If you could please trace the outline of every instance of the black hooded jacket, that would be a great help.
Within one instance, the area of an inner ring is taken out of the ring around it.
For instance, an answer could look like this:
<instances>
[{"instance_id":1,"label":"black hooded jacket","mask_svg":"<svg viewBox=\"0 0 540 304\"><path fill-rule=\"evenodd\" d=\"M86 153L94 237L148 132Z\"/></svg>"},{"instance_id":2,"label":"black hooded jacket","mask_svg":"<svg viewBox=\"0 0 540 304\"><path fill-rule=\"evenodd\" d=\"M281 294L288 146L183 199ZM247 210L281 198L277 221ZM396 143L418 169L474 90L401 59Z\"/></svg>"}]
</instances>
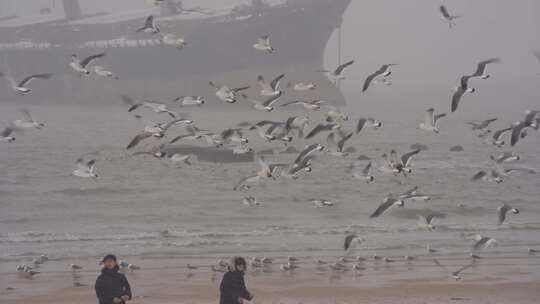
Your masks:
<instances>
[{"instance_id":1,"label":"black hooded jacket","mask_svg":"<svg viewBox=\"0 0 540 304\"><path fill-rule=\"evenodd\" d=\"M95 283L95 290L100 304L114 304L113 299L115 297L119 298L124 295L128 295L130 300L132 296L129 283L125 276L121 273L118 272L119 268L117 265L115 268L111 269L103 268Z\"/></svg>"},{"instance_id":2,"label":"black hooded jacket","mask_svg":"<svg viewBox=\"0 0 540 304\"><path fill-rule=\"evenodd\" d=\"M244 280L244 272L238 271L230 271L224 274L220 287L220 304L239 304L239 298L249 300L253 299L252 298L251 294L247 291Z\"/></svg>"}]
</instances>

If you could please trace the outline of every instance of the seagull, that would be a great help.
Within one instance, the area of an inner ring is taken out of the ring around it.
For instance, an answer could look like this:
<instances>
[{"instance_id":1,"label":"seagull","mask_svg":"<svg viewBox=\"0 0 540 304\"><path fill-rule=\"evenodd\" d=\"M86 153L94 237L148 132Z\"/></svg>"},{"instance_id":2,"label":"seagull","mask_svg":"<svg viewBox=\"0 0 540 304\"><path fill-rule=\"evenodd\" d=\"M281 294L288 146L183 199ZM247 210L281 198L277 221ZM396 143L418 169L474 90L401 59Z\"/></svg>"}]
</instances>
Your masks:
<instances>
[{"instance_id":1,"label":"seagull","mask_svg":"<svg viewBox=\"0 0 540 304\"><path fill-rule=\"evenodd\" d=\"M344 75L343 74L346 68L352 65L356 61L352 60L340 65L332 72L331 72L327 70L322 70L318 72L321 72L330 73L329 75L336 80L341 80L345 79Z\"/></svg>"},{"instance_id":2,"label":"seagull","mask_svg":"<svg viewBox=\"0 0 540 304\"><path fill-rule=\"evenodd\" d=\"M335 205L332 201L324 199L312 199L310 201L315 208L329 208L334 206Z\"/></svg>"},{"instance_id":3,"label":"seagull","mask_svg":"<svg viewBox=\"0 0 540 304\"><path fill-rule=\"evenodd\" d=\"M318 134L322 132L329 132L340 129L342 125L335 123L321 124L321 123L316 126L306 135L305 139L310 139L314 137Z\"/></svg>"},{"instance_id":4,"label":"seagull","mask_svg":"<svg viewBox=\"0 0 540 304\"><path fill-rule=\"evenodd\" d=\"M353 245L353 241L356 242L357 245L361 245L362 241L363 240L356 235L354 234L350 234L346 236L344 242L344 250L347 251L352 248L351 246Z\"/></svg>"},{"instance_id":5,"label":"seagull","mask_svg":"<svg viewBox=\"0 0 540 304\"><path fill-rule=\"evenodd\" d=\"M327 106L325 107L329 109L328 111L325 115L325 120L330 123L334 122L343 121L348 121L349 118L347 114L343 112L338 108L333 106Z\"/></svg>"},{"instance_id":6,"label":"seagull","mask_svg":"<svg viewBox=\"0 0 540 304\"><path fill-rule=\"evenodd\" d=\"M119 77L117 76L112 72L108 70L104 67L100 66L94 66L94 71L98 76L110 78L115 79L119 79Z\"/></svg>"},{"instance_id":7,"label":"seagull","mask_svg":"<svg viewBox=\"0 0 540 304\"><path fill-rule=\"evenodd\" d=\"M434 214L431 213L426 215L419 214L417 215L419 222L418 220L418 225L420 228L424 228L430 231L431 231L435 230L435 226L432 223L433 219L436 217L438 217Z\"/></svg>"},{"instance_id":8,"label":"seagull","mask_svg":"<svg viewBox=\"0 0 540 304\"><path fill-rule=\"evenodd\" d=\"M4 142L3 141L10 143L16 140L16 138L10 134L14 133L13 132L13 128L9 127L6 127L0 134L0 142Z\"/></svg>"},{"instance_id":9,"label":"seagull","mask_svg":"<svg viewBox=\"0 0 540 304\"><path fill-rule=\"evenodd\" d=\"M274 110L274 109L273 105L277 102L278 102L284 92L280 91L279 90L278 94L269 96L265 101L261 102L262 101L252 100L254 104L254 108L261 111L265 111L270 112Z\"/></svg>"},{"instance_id":10,"label":"seagull","mask_svg":"<svg viewBox=\"0 0 540 304\"><path fill-rule=\"evenodd\" d=\"M513 213L514 214L519 214L519 210L515 208L510 207L509 205L503 204L503 205L497 208L498 214L498 224L501 225L505 221L506 217L506 215L509 211Z\"/></svg>"},{"instance_id":11,"label":"seagull","mask_svg":"<svg viewBox=\"0 0 540 304\"><path fill-rule=\"evenodd\" d=\"M260 165L260 169L255 176L250 176L243 178L234 186L233 190L237 190L245 183L253 183L262 181L264 179L270 178L276 180L277 169L286 165L281 164L270 164L266 163L266 162L262 156L255 156L255 161Z\"/></svg>"},{"instance_id":12,"label":"seagull","mask_svg":"<svg viewBox=\"0 0 540 304\"><path fill-rule=\"evenodd\" d=\"M447 115L444 113L435 115L435 111L434 108L429 108L426 112L425 121L419 125L420 129L427 131L436 133L438 134L439 133L439 129L437 125L439 120Z\"/></svg>"},{"instance_id":13,"label":"seagull","mask_svg":"<svg viewBox=\"0 0 540 304\"><path fill-rule=\"evenodd\" d=\"M145 21L145 25L142 27L137 29L136 32L140 32L143 31L147 33L149 33L156 34L160 32L160 30L158 26L156 24L153 16L151 15L147 17Z\"/></svg>"},{"instance_id":14,"label":"seagull","mask_svg":"<svg viewBox=\"0 0 540 304\"><path fill-rule=\"evenodd\" d=\"M371 173L372 162L370 161L368 164L361 169L360 166L360 162L355 162L352 167L352 173L353 177L357 178L357 179L366 181L368 184L374 181L374 177Z\"/></svg>"},{"instance_id":15,"label":"seagull","mask_svg":"<svg viewBox=\"0 0 540 304\"><path fill-rule=\"evenodd\" d=\"M470 236L467 238L474 240L475 242L472 248L472 251L475 252L483 248L486 248L490 246L495 243L496 243L496 240L490 237L486 237L479 234L475 234Z\"/></svg>"},{"instance_id":16,"label":"seagull","mask_svg":"<svg viewBox=\"0 0 540 304\"><path fill-rule=\"evenodd\" d=\"M152 101L146 100L142 102L136 101L130 97L122 94L122 98L125 104L130 105L130 107L127 112L131 112L135 110L140 107L144 107L150 109L156 113L166 113L173 118L177 118L178 114L168 109L166 105Z\"/></svg>"},{"instance_id":17,"label":"seagull","mask_svg":"<svg viewBox=\"0 0 540 304\"><path fill-rule=\"evenodd\" d=\"M222 131L220 135L218 136L220 141L224 143L233 142L242 144L246 144L249 142L248 139L243 136L242 131L241 129L227 129L223 131Z\"/></svg>"},{"instance_id":18,"label":"seagull","mask_svg":"<svg viewBox=\"0 0 540 304\"><path fill-rule=\"evenodd\" d=\"M194 140L199 139L203 137L203 134L200 134L202 130L201 130L195 126L189 125L185 126L185 128L188 133L189 134L182 135L175 137L172 141L171 139L170 144L173 144L183 139L190 140Z\"/></svg>"},{"instance_id":19,"label":"seagull","mask_svg":"<svg viewBox=\"0 0 540 304\"><path fill-rule=\"evenodd\" d=\"M433 248L429 245L427 245L426 248L428 253L430 253L430 254L439 252L439 250Z\"/></svg>"},{"instance_id":20,"label":"seagull","mask_svg":"<svg viewBox=\"0 0 540 304\"><path fill-rule=\"evenodd\" d=\"M489 119L479 122L469 122L468 124L472 126L472 130L483 130L489 126L492 123L498 120L496 119L498 118L491 118L493 119Z\"/></svg>"},{"instance_id":21,"label":"seagull","mask_svg":"<svg viewBox=\"0 0 540 304\"><path fill-rule=\"evenodd\" d=\"M25 109L22 109L21 111L25 117L25 120L16 120L12 122L11 121L11 126L15 129L22 129L20 130L29 129L41 129L46 125L43 123L37 122L33 117L29 110Z\"/></svg>"},{"instance_id":22,"label":"seagull","mask_svg":"<svg viewBox=\"0 0 540 304\"><path fill-rule=\"evenodd\" d=\"M492 75L486 74L487 65L490 64L494 63L498 63L501 61L500 58L493 58L486 60L482 61L477 65L477 69L473 74L468 77L473 78L489 79Z\"/></svg>"},{"instance_id":23,"label":"seagull","mask_svg":"<svg viewBox=\"0 0 540 304\"><path fill-rule=\"evenodd\" d=\"M193 266L189 264L187 264L186 267L189 271L197 270L198 268L197 266Z\"/></svg>"},{"instance_id":24,"label":"seagull","mask_svg":"<svg viewBox=\"0 0 540 304\"><path fill-rule=\"evenodd\" d=\"M531 248L528 248L528 251L529 255L537 255L535 254L540 253L540 250L535 249Z\"/></svg>"},{"instance_id":25,"label":"seagull","mask_svg":"<svg viewBox=\"0 0 540 304\"><path fill-rule=\"evenodd\" d=\"M412 168L410 168L410 163L412 159L412 157L418 154L421 150L417 149L402 155L401 158L393 163L393 172L396 174L401 173L405 174L406 173L412 173ZM397 154L395 150L391 150L391 154L393 157Z\"/></svg>"},{"instance_id":26,"label":"seagull","mask_svg":"<svg viewBox=\"0 0 540 304\"><path fill-rule=\"evenodd\" d=\"M321 109L321 106L322 104L327 102L328 101L322 100L304 101L298 100L296 101L292 101L281 105L281 107L285 107L291 105L301 105L307 110L311 110L316 111Z\"/></svg>"},{"instance_id":27,"label":"seagull","mask_svg":"<svg viewBox=\"0 0 540 304\"><path fill-rule=\"evenodd\" d=\"M474 266L475 265L475 261L473 259L473 262L460 268L456 271L452 272L448 270L448 268L442 265L437 259L433 259L434 263L441 268L450 274L452 278L453 278L457 281L462 280L462 278L460 275L462 272Z\"/></svg>"},{"instance_id":28,"label":"seagull","mask_svg":"<svg viewBox=\"0 0 540 304\"><path fill-rule=\"evenodd\" d=\"M75 264L71 264L71 269L75 271L75 270L79 270L83 269L83 267L79 265Z\"/></svg>"},{"instance_id":29,"label":"seagull","mask_svg":"<svg viewBox=\"0 0 540 304\"><path fill-rule=\"evenodd\" d=\"M527 128L531 128L534 129L538 128L538 125L537 125L531 121L526 120L524 121L515 122L512 126L511 142L511 146L515 146L518 142L518 141L524 137L525 132Z\"/></svg>"},{"instance_id":30,"label":"seagull","mask_svg":"<svg viewBox=\"0 0 540 304\"><path fill-rule=\"evenodd\" d=\"M300 82L295 84L294 83L293 89L294 91L301 92L311 91L316 89L317 87L318 86L314 83L308 83Z\"/></svg>"},{"instance_id":31,"label":"seagull","mask_svg":"<svg viewBox=\"0 0 540 304\"><path fill-rule=\"evenodd\" d=\"M90 178L97 179L98 175L94 172L96 160L94 159L87 161L84 160L84 157L80 157L76 162L77 169L73 171L73 175L77 177L84 178Z\"/></svg>"},{"instance_id":32,"label":"seagull","mask_svg":"<svg viewBox=\"0 0 540 304\"><path fill-rule=\"evenodd\" d=\"M178 50L182 50L183 48L187 46L187 44L184 38L183 37L179 37L173 34L166 34L162 35L161 40L163 44L176 47Z\"/></svg>"},{"instance_id":33,"label":"seagull","mask_svg":"<svg viewBox=\"0 0 540 304\"><path fill-rule=\"evenodd\" d=\"M242 204L249 207L260 206L261 204L255 197L251 196L247 196L243 198L241 202L242 202Z\"/></svg>"},{"instance_id":34,"label":"seagull","mask_svg":"<svg viewBox=\"0 0 540 304\"><path fill-rule=\"evenodd\" d=\"M456 111L462 98L465 93L473 93L477 90L475 88L469 87L468 82L468 80L472 77L470 76L462 76L460 81L460 85L459 86L455 88L452 98L451 107L451 111L454 112Z\"/></svg>"},{"instance_id":35,"label":"seagull","mask_svg":"<svg viewBox=\"0 0 540 304\"><path fill-rule=\"evenodd\" d=\"M173 100L174 102L178 102L180 106L188 106L192 105L197 106L201 106L205 104L206 102L205 98L201 96L182 96L178 97Z\"/></svg>"},{"instance_id":36,"label":"seagull","mask_svg":"<svg viewBox=\"0 0 540 304\"><path fill-rule=\"evenodd\" d=\"M382 204L380 204L378 208L370 215L370 218L374 218L378 217L384 213L386 211L393 206L403 207L405 204L404 200L402 200L395 198L391 195L390 195L384 199Z\"/></svg>"},{"instance_id":37,"label":"seagull","mask_svg":"<svg viewBox=\"0 0 540 304\"><path fill-rule=\"evenodd\" d=\"M513 127L508 127L510 128L505 128L497 131L494 133L493 134L491 142L494 146L501 147L505 145L505 141L503 140L501 140L501 136L505 133L511 131L513 131Z\"/></svg>"},{"instance_id":38,"label":"seagull","mask_svg":"<svg viewBox=\"0 0 540 304\"><path fill-rule=\"evenodd\" d=\"M288 263L280 265L280 270L284 272L289 272L294 270L300 267L296 265L295 265L289 261Z\"/></svg>"},{"instance_id":39,"label":"seagull","mask_svg":"<svg viewBox=\"0 0 540 304\"><path fill-rule=\"evenodd\" d=\"M450 29L454 26L456 25L454 21L455 20L461 17L461 16L454 15L450 15L450 14L447 9L444 5L441 5L439 8L441 15L441 20L442 20L448 23Z\"/></svg>"},{"instance_id":40,"label":"seagull","mask_svg":"<svg viewBox=\"0 0 540 304\"><path fill-rule=\"evenodd\" d=\"M317 144L310 144L312 145L305 146L304 150L299 153L299 154L287 171L282 174L283 176L291 178L296 178L298 172L303 170L307 172L311 172L312 170L311 165L315 155L313 154L324 150L324 146Z\"/></svg>"},{"instance_id":41,"label":"seagull","mask_svg":"<svg viewBox=\"0 0 540 304\"><path fill-rule=\"evenodd\" d=\"M391 67L397 65L395 64L384 64L376 71L368 76L365 81L363 86L362 91L363 92L367 91L369 87L373 80L374 80L380 76L382 76L382 78L385 82L389 81L386 79L391 75L392 71L391 72Z\"/></svg>"},{"instance_id":42,"label":"seagull","mask_svg":"<svg viewBox=\"0 0 540 304\"><path fill-rule=\"evenodd\" d=\"M309 117L302 116L298 117L294 116L295 117L291 117L286 121L286 125L287 125L289 130L297 130L299 138L303 138L304 129L309 125L310 121Z\"/></svg>"},{"instance_id":43,"label":"seagull","mask_svg":"<svg viewBox=\"0 0 540 304\"><path fill-rule=\"evenodd\" d=\"M72 54L71 57L72 62L69 65L74 71L82 75L86 75L90 74L90 72L87 68L90 63L95 60L99 58L105 57L105 53L99 53L101 54L97 54L84 58L81 62L76 54Z\"/></svg>"},{"instance_id":44,"label":"seagull","mask_svg":"<svg viewBox=\"0 0 540 304\"><path fill-rule=\"evenodd\" d=\"M343 151L343 150L345 142L350 139L353 135L354 133L352 132L348 134L344 134L338 142L336 142L335 137L335 133L330 133L327 138L327 141L328 149L331 155L336 156L345 156L349 154Z\"/></svg>"},{"instance_id":45,"label":"seagull","mask_svg":"<svg viewBox=\"0 0 540 304\"><path fill-rule=\"evenodd\" d=\"M507 163L517 161L521 159L521 158L517 153L513 152L504 152L503 154L496 156L490 155L490 159L494 161L498 164Z\"/></svg>"},{"instance_id":46,"label":"seagull","mask_svg":"<svg viewBox=\"0 0 540 304\"><path fill-rule=\"evenodd\" d=\"M266 83L263 77L264 76L259 75L257 79L259 85L261 86L262 90L260 91L260 95L263 96L272 96L281 95L282 92L278 89L281 81L285 76L285 74L281 74L272 80L270 84Z\"/></svg>"},{"instance_id":47,"label":"seagull","mask_svg":"<svg viewBox=\"0 0 540 304\"><path fill-rule=\"evenodd\" d=\"M11 76L0 73L0 77L6 77L8 81L9 81L11 85L13 90L17 93L23 96L28 94L32 91L29 87L24 87L29 84L33 79L48 79L53 75L49 73L41 74L36 74L28 76L18 83L14 80Z\"/></svg>"},{"instance_id":48,"label":"seagull","mask_svg":"<svg viewBox=\"0 0 540 304\"><path fill-rule=\"evenodd\" d=\"M219 86L212 82L209 82L210 86L211 86L217 90L215 94L219 99L225 102L230 103L235 103L237 100L237 96L238 92L246 90L250 88L250 86L248 86L237 88L231 89L228 87L223 85Z\"/></svg>"},{"instance_id":49,"label":"seagull","mask_svg":"<svg viewBox=\"0 0 540 304\"><path fill-rule=\"evenodd\" d=\"M253 46L253 48L259 51L263 51L271 54L275 52L275 50L272 46L270 40L270 36L266 35L262 35L264 36L259 37L257 41Z\"/></svg>"},{"instance_id":50,"label":"seagull","mask_svg":"<svg viewBox=\"0 0 540 304\"><path fill-rule=\"evenodd\" d=\"M130 264L127 266L128 270L132 271L141 269L141 267L133 264Z\"/></svg>"},{"instance_id":51,"label":"seagull","mask_svg":"<svg viewBox=\"0 0 540 304\"><path fill-rule=\"evenodd\" d=\"M188 123L192 121L188 120L180 119L176 119L167 123L154 125L153 127L146 127L142 133L136 135L130 142L126 148L128 150L132 149L145 139L152 137L161 138L165 137L166 131L172 127L172 126L187 122Z\"/></svg>"},{"instance_id":52,"label":"seagull","mask_svg":"<svg viewBox=\"0 0 540 304\"><path fill-rule=\"evenodd\" d=\"M499 184L503 182L503 180L500 174L495 170L491 170L490 174L488 174L488 172L482 170L475 174L471 179L471 181L485 180L485 181L492 182Z\"/></svg>"}]
</instances>

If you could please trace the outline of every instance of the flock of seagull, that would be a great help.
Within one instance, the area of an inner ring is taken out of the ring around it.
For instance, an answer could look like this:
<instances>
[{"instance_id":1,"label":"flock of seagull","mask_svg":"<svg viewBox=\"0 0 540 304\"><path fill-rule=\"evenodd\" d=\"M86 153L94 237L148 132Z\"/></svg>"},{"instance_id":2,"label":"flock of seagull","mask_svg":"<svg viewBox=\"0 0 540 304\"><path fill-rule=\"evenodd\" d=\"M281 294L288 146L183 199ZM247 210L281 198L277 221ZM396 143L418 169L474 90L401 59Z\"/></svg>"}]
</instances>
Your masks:
<instances>
[{"instance_id":1,"label":"flock of seagull","mask_svg":"<svg viewBox=\"0 0 540 304\"><path fill-rule=\"evenodd\" d=\"M325 110L325 120L308 129L313 122L309 115L289 117L286 121L265 120L253 123L245 122L218 132L199 129L186 113L178 113L166 104L150 100L137 100L125 95L121 97L129 113L146 110L169 117L168 121L159 123L148 121L140 114L134 115L137 119L145 121L146 125L126 146L126 150L131 151L144 141L153 138L162 143L148 151L138 151L131 155L149 155L158 159L191 166L190 156L172 152L168 148L179 141L200 140L217 147L232 147L235 154L253 153L245 133L254 132L266 142L289 146L295 139L312 140L322 134L326 135L326 146L316 143L306 145L291 163L270 163L259 153L254 153L258 168L254 173L241 178L231 188L236 191L246 191L258 184L281 178L296 180L312 172L317 156L324 152L332 156L344 158L355 152L354 147L345 147L352 137L368 130L375 131L383 127L382 121L374 118L358 118L353 130L347 131L343 123L350 120L349 116L326 100L296 100L280 102L288 89L300 92L317 91L317 84L309 82L289 83L286 90L282 84L286 74L279 74L268 83L263 76L256 77L260 89L259 96L252 98L243 93L252 86L232 87L210 81L209 85L214 88L217 99L229 105L240 100L249 101L255 110L270 112L286 107L299 106L309 113ZM497 119L469 123L474 133L496 148L513 147L531 132L540 129L540 111L527 110L523 118L508 127L493 131L489 128ZM394 150L382 155L380 172L396 176L413 174L412 158L428 148L421 145L413 145L410 151L400 155ZM472 177L472 181L484 180L489 182L502 183L505 177L514 172L536 173L532 169L504 168L502 165L520 160L520 156L513 152L504 152L499 155L492 155L493 168L480 171ZM474 73L462 76L452 95L450 106L451 112L457 111L465 95L474 93L476 89L471 86L474 80L485 80L491 77L486 72L489 65L501 62L498 57L479 62ZM409 200L431 200L430 196L420 193L417 186L405 192L386 196L371 214L371 218L381 217L392 208L404 208ZM14 131L21 129L40 129L46 126L43 122L37 122L28 110L23 110L25 120L14 120L0 135L0 142L15 142ZM432 261L456 279L461 279L460 273L473 266L478 257L476 252L495 243L495 239L477 234L466 236L474 241L471 251L473 262L455 271L450 271L436 259ZM352 177L368 184L376 182L374 163L367 157L359 157L348 169ZM391 85L392 68L397 64L383 64L380 68L368 76L363 83L362 92L368 91L373 84ZM52 74L33 74L18 82L9 74L0 74L8 80L13 90L20 95L32 94L29 84L34 80L46 81ZM69 65L76 74L83 78L92 73L91 65L106 54L99 53L80 60L76 54L72 55ZM83 155L76 162L76 168L72 173L75 177L97 179L96 159ZM425 132L440 133L439 121L447 117L447 113L439 113L433 108L429 108L418 128ZM354 272L364 269L360 264L365 258L350 259L343 257L335 263L316 261L317 266L325 266L334 271L344 271L351 268ZM175 34L162 34L154 18L150 15L136 33L161 34L176 43ZM179 96L172 101L176 107L202 106L206 105L206 98L201 96ZM277 51L271 44L270 35L263 35L257 39L252 49L269 55ZM355 63L351 60L331 70L320 70L335 81L345 79L345 72ZM508 214L519 214L519 210L506 204L498 206L498 225L504 224ZM355 234L345 236L344 247L346 256L364 240ZM433 220L443 215L435 214L419 215L420 225L431 231L436 231ZM451 15L444 6L440 6L441 17L452 29L458 16ZM290 257L280 267L281 271L290 272L298 268L298 258ZM271 258L254 258L249 262L252 267L264 267L273 263ZM119 78L105 67L94 66L93 72L102 77ZM333 208L334 202L322 199L314 199L310 202L317 208ZM253 195L242 198L242 204L252 207L262 205ZM30 277L38 273L31 266L21 265L16 269ZM164 143L167 134L176 128L181 128L185 132ZM224 271L228 267L227 263L221 261L211 270ZM374 256L373 259L390 263L393 259ZM126 264L123 268L133 270L138 269L136 265ZM42 257L33 266L44 263L47 257ZM197 266L187 264L188 271L196 270ZM74 271L82 268L77 265L70 265ZM503 139L506 133L510 134L510 141ZM538 253L536 249L529 249L530 254ZM540 52L534 52L535 56L540 60ZM428 246L428 253L437 252ZM404 257L408 262L415 257ZM351 267L345 265L355 262Z\"/></svg>"}]
</instances>

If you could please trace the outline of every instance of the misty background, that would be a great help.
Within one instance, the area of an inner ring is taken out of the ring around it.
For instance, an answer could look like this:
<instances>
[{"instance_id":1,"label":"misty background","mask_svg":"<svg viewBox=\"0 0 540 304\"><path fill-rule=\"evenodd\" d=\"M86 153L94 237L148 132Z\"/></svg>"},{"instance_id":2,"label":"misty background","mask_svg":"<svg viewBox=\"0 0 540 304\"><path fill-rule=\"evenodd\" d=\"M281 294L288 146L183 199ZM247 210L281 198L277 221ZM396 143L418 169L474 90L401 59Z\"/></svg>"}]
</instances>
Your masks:
<instances>
[{"instance_id":1,"label":"misty background","mask_svg":"<svg viewBox=\"0 0 540 304\"><path fill-rule=\"evenodd\" d=\"M475 114L484 111L487 105L495 113L509 110L519 112L527 108L538 106L539 97L540 65L531 54L531 50L540 48L540 19L536 16L540 9L540 1L532 0L507 1L503 0L455 0L451 1L421 0L398 1L392 0L354 0L344 16L342 31L343 43L343 60L356 59L355 65L347 71L347 79L341 85L351 110L361 114L367 104L374 113L385 111L403 111L406 106L414 106L414 111L432 106L447 112L452 89L462 75L473 72L477 62L494 57L502 58L502 63L490 66L491 80L482 82L474 82L479 92L473 97L469 97L465 102L474 102L476 106L468 108ZM82 0L81 5L85 14L105 12L116 13L128 10L139 10L155 8L151 0ZM61 13L61 0L1 0L0 5L3 16L12 14L23 16L38 14L41 7L56 7L55 13ZM361 95L359 88L365 77L384 63L396 63L400 65L394 69L394 85L384 89L371 90ZM196 6L218 9L249 2L244 0L183 0L185 7ZM451 13L462 16L457 22L457 26L451 30L440 19L438 8L439 4L445 4ZM337 30L327 47L325 59L327 69L337 65ZM469 111L461 111L456 115L468 115Z\"/></svg>"}]
</instances>

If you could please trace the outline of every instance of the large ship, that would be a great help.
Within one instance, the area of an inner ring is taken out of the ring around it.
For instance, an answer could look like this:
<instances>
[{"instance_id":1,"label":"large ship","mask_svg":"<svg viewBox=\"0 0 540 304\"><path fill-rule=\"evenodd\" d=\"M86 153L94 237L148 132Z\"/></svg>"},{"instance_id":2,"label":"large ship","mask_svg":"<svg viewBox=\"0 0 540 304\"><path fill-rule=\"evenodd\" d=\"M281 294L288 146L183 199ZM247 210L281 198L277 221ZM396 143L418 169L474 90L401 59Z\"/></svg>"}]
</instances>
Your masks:
<instances>
[{"instance_id":1,"label":"large ship","mask_svg":"<svg viewBox=\"0 0 540 304\"><path fill-rule=\"evenodd\" d=\"M18 78L35 73L54 73L50 80L33 82L34 93L23 98L31 101L69 103L89 102L99 104L116 102L120 93L128 94L138 98L165 100L181 95L206 95L210 104L218 102L208 81L225 84L231 87L253 85L246 95L255 96L259 89L256 84L256 76L261 75L268 79L282 73L287 74L284 84L300 82L315 82L318 89L309 95L305 93L289 93L289 98L322 98L338 104L344 104L344 98L339 89L324 73L316 72L322 68L325 49L331 36L341 26L343 14L353 0L300 0L272 1L254 0L249 3L216 11L184 8L178 0L160 1L159 6L146 9L119 13L85 15L77 0L62 0L63 16L49 15L51 11L41 10L43 17L29 18L6 16L0 19L0 69ZM71 53L83 57L105 51L106 56L94 63L115 72L120 79L100 79L96 74L82 77L71 71L69 65ZM269 35L276 51L271 54L255 50L252 46L262 35ZM136 32L148 15L153 15L160 28L160 34ZM165 43L163 38L166 34L184 38L186 46L181 48ZM0 81L3 93L7 91L9 84L5 81ZM2 99L11 98L4 93Z\"/></svg>"}]
</instances>

